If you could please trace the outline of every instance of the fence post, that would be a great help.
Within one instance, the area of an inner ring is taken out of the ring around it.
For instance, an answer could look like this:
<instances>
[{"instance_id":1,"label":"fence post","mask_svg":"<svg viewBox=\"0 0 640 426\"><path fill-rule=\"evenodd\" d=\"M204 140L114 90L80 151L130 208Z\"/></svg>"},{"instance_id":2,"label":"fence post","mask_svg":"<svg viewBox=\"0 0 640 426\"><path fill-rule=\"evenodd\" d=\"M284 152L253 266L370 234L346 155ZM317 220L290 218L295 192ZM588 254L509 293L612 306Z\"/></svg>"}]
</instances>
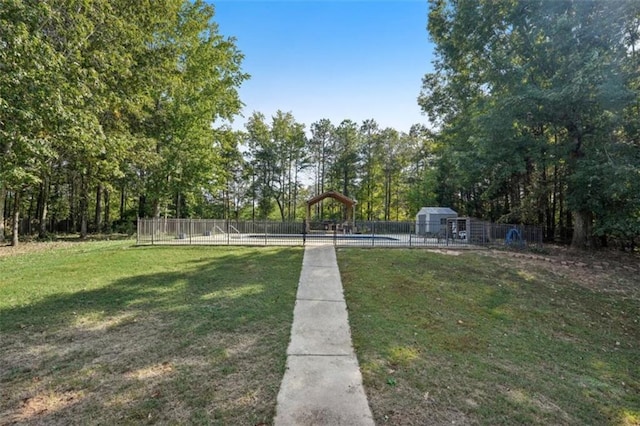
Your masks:
<instances>
[{"instance_id":1,"label":"fence post","mask_svg":"<svg viewBox=\"0 0 640 426\"><path fill-rule=\"evenodd\" d=\"M447 221L447 225L445 229L445 235L446 245L448 248L449 244L449 221Z\"/></svg>"},{"instance_id":2,"label":"fence post","mask_svg":"<svg viewBox=\"0 0 640 426\"><path fill-rule=\"evenodd\" d=\"M307 245L306 244L306 243L307 223L305 218L302 223L303 226L302 235L303 246Z\"/></svg>"},{"instance_id":3,"label":"fence post","mask_svg":"<svg viewBox=\"0 0 640 426\"><path fill-rule=\"evenodd\" d=\"M154 245L155 229L155 219L152 219L151 222L151 245Z\"/></svg>"},{"instance_id":4,"label":"fence post","mask_svg":"<svg viewBox=\"0 0 640 426\"><path fill-rule=\"evenodd\" d=\"M226 224L227 241L227 245L230 245L230 233L229 220L227 217Z\"/></svg>"},{"instance_id":5,"label":"fence post","mask_svg":"<svg viewBox=\"0 0 640 426\"><path fill-rule=\"evenodd\" d=\"M372 228L371 240L372 244L370 245L375 246L375 223L377 222L373 221L375 222L371 222Z\"/></svg>"},{"instance_id":6,"label":"fence post","mask_svg":"<svg viewBox=\"0 0 640 426\"><path fill-rule=\"evenodd\" d=\"M333 243L335 247L337 244L337 223L333 223Z\"/></svg>"},{"instance_id":7,"label":"fence post","mask_svg":"<svg viewBox=\"0 0 640 426\"><path fill-rule=\"evenodd\" d=\"M189 243L191 246L192 242L192 220L190 217L189 222Z\"/></svg>"}]
</instances>

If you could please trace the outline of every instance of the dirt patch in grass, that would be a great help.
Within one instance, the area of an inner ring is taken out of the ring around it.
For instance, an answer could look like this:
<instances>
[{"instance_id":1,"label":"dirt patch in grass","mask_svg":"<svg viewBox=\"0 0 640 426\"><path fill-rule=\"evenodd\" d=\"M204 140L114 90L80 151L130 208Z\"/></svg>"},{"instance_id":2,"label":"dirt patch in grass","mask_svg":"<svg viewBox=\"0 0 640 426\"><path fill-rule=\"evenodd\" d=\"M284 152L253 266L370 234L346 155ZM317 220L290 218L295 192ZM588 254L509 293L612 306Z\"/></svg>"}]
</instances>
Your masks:
<instances>
[{"instance_id":1,"label":"dirt patch in grass","mask_svg":"<svg viewBox=\"0 0 640 426\"><path fill-rule=\"evenodd\" d=\"M4 257L34 253L71 247L75 243L67 242L30 242L28 243L21 243L16 247L8 245L0 245L0 258Z\"/></svg>"},{"instance_id":2,"label":"dirt patch in grass","mask_svg":"<svg viewBox=\"0 0 640 426\"><path fill-rule=\"evenodd\" d=\"M7 418L8 423L25 423L34 418L42 415L46 413L52 413L68 407L76 402L80 396L77 392L72 392L56 393L54 392L43 393L22 399L19 406L14 415Z\"/></svg>"},{"instance_id":3,"label":"dirt patch in grass","mask_svg":"<svg viewBox=\"0 0 640 426\"><path fill-rule=\"evenodd\" d=\"M3 283L0 290L0 360L0 425L19 424L249 424L270 423L275 411L276 397L284 368L296 289L303 253L298 249L255 249L183 248L133 249L126 245L92 243L91 249L38 255L29 262L18 261L0 265L0 274L6 268L24 267L22 285ZM79 263L85 265L80 272L68 275L69 268ZM40 268L48 269L49 275L41 282L38 277ZM38 295L29 288L54 287ZM100 266L107 259L110 266Z\"/></svg>"},{"instance_id":4,"label":"dirt patch in grass","mask_svg":"<svg viewBox=\"0 0 640 426\"><path fill-rule=\"evenodd\" d=\"M7 389L3 390L0 417L8 424L15 422L58 424L69 424L84 418L87 412L101 412L100 419L114 423L136 421L191 423L195 418L230 421L232 414L251 419L251 412L260 421L260 412L270 412L282 367L269 365L274 355L264 348L270 339L247 331L240 333L223 333L213 330L207 335L185 341L176 337L172 325L153 315L136 318L135 322L119 327L96 327L94 331L78 328L64 329L46 336L37 333L26 340L5 342L11 350L3 351L0 361L14 377L3 377ZM16 346L30 348L23 353Z\"/></svg>"},{"instance_id":5,"label":"dirt patch in grass","mask_svg":"<svg viewBox=\"0 0 640 426\"><path fill-rule=\"evenodd\" d=\"M489 251L466 252L453 256L419 250L376 250L338 249L338 258L349 312L353 338L370 404L377 424L505 424L558 424L571 425L594 424L631 424L640 417L640 310L640 281L636 272L638 257L596 256L559 252L534 253Z\"/></svg>"},{"instance_id":6,"label":"dirt patch in grass","mask_svg":"<svg viewBox=\"0 0 640 426\"><path fill-rule=\"evenodd\" d=\"M527 252L493 251L478 252L499 259L509 259L510 263L519 265L524 270L531 270L542 269L553 274L560 279L564 279L593 291L617 293L625 297L638 297L638 284L640 280L640 256L617 251L582 252L560 247L551 246L545 249L546 254L539 254Z\"/></svg>"},{"instance_id":7,"label":"dirt patch in grass","mask_svg":"<svg viewBox=\"0 0 640 426\"><path fill-rule=\"evenodd\" d=\"M92 234L83 239L77 234L69 234L52 236L54 239L50 241L39 241L35 240L21 241L17 247L11 246L9 242L0 243L0 258L11 256L45 252L54 250L69 249L75 247L80 249L88 243L99 242L118 241L122 242L126 241L130 244L135 244L135 237L124 234Z\"/></svg>"}]
</instances>

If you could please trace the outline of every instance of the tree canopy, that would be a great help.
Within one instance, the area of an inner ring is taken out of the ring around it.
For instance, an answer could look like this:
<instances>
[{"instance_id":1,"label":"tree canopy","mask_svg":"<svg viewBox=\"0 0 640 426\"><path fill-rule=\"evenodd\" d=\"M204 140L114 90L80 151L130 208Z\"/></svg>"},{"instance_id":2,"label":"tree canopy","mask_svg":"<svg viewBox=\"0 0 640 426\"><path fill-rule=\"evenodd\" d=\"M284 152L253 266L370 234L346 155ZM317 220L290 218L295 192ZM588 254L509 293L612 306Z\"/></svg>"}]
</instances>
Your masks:
<instances>
[{"instance_id":1,"label":"tree canopy","mask_svg":"<svg viewBox=\"0 0 640 426\"><path fill-rule=\"evenodd\" d=\"M211 181L212 165L216 158L213 146L227 130L211 127L218 119L231 119L242 108L236 89L248 76L240 68L242 57L233 40L220 35L213 20L214 8L201 1L165 0L154 2L133 2L116 0L68 1L4 0L0 12L0 148L3 157L0 166L0 206L10 204L13 227L13 243L17 243L20 212L27 212L29 222L36 221L44 234L49 217L69 220L68 229L75 230L78 226L83 236L89 231L90 193L95 193L93 231L111 225L110 194L116 190L140 194L139 214L159 214L171 198L200 194L206 181ZM120 207L125 217L123 201Z\"/></svg>"},{"instance_id":2,"label":"tree canopy","mask_svg":"<svg viewBox=\"0 0 640 426\"><path fill-rule=\"evenodd\" d=\"M543 227L546 241L570 242L578 248L611 244L634 249L640 232L640 3L632 0L609 2L585 0L430 0L427 30L435 46L434 72L425 75L418 103L430 123L415 124L408 132L382 127L374 120L333 122L324 118L308 125L298 122L292 112L277 111L271 118L255 110L241 131L227 124L242 110L237 88L249 77L241 68L243 57L233 38L219 34L213 7L200 0L161 0L149 3L118 0L3 0L0 20L0 241L10 234L15 245L20 231L45 238L48 232L131 232L136 217L211 217L233 219L301 220L305 215L305 200L332 189L358 201L355 218L365 220L408 220L423 206L449 206L464 215L500 222L534 224ZM313 220L338 220L347 214L341 204L326 199L313 206Z\"/></svg>"},{"instance_id":3,"label":"tree canopy","mask_svg":"<svg viewBox=\"0 0 640 426\"><path fill-rule=\"evenodd\" d=\"M640 170L638 132L638 23L640 7L635 1L556 1L534 0L505 2L435 0L430 2L428 31L436 45L435 71L425 76L419 103L434 123L439 123L438 141L443 145L438 169L455 193L452 203L472 215L491 219L540 224L546 227L547 239L572 230L572 246L581 247L596 245L595 237L631 240L640 234Z\"/></svg>"}]
</instances>

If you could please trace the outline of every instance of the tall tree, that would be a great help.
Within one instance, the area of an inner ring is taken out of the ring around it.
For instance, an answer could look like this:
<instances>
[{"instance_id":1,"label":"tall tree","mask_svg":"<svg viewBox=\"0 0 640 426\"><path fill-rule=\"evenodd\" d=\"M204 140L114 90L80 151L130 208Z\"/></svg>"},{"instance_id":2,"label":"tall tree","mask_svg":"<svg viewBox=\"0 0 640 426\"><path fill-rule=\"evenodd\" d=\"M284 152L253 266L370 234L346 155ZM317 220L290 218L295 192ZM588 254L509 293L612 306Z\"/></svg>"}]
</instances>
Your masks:
<instances>
[{"instance_id":1,"label":"tall tree","mask_svg":"<svg viewBox=\"0 0 640 426\"><path fill-rule=\"evenodd\" d=\"M361 189L359 197L360 201L361 214L367 220L376 220L378 214L377 195L380 190L381 175L382 173L381 161L383 153L382 139L378 125L372 118L364 121L360 127L361 141L360 148L361 170L361 177L360 181Z\"/></svg>"},{"instance_id":2,"label":"tall tree","mask_svg":"<svg viewBox=\"0 0 640 426\"><path fill-rule=\"evenodd\" d=\"M324 192L327 185L327 176L331 166L331 149L334 138L335 129L330 120L326 119L322 119L311 124L311 138L309 141L309 149L312 162L315 164L314 187L315 196ZM316 210L316 215L321 221L324 215L323 202L315 204Z\"/></svg>"},{"instance_id":3,"label":"tall tree","mask_svg":"<svg viewBox=\"0 0 640 426\"><path fill-rule=\"evenodd\" d=\"M271 130L268 124L266 123L264 114L258 112L254 112L245 125L247 132L246 131L247 144L249 148L250 161L252 165L252 173L254 177L252 184L252 191L254 195L254 204L257 200L258 210L258 217L266 220L271 212L273 199L280 192L278 177L281 172L274 143L271 136Z\"/></svg>"},{"instance_id":4,"label":"tall tree","mask_svg":"<svg viewBox=\"0 0 640 426\"><path fill-rule=\"evenodd\" d=\"M335 131L334 161L332 165L331 176L331 182L332 188L341 192L348 197L355 192L355 187L357 176L359 155L358 154L360 139L357 124L350 120L343 120Z\"/></svg>"},{"instance_id":5,"label":"tall tree","mask_svg":"<svg viewBox=\"0 0 640 426\"><path fill-rule=\"evenodd\" d=\"M39 184L43 173L51 159L55 158L56 154L52 147L59 121L64 120L67 114L63 104L65 84L62 75L65 58L63 52L57 51L47 32L43 31L55 17L54 9L47 3L7 0L0 9L0 62L2 69L0 73L0 150L2 157L0 164L0 194L3 206L7 193L13 194L12 235L12 245L18 245L21 199L24 194Z\"/></svg>"},{"instance_id":6,"label":"tall tree","mask_svg":"<svg viewBox=\"0 0 640 426\"><path fill-rule=\"evenodd\" d=\"M437 205L436 195L435 193L438 186L436 175L437 171L435 164L437 157L437 147L433 139L432 133L426 126L417 124L412 126L405 140L409 148L409 152L408 165L406 179L408 187L407 190L407 199L409 216L414 216L423 206L432 206Z\"/></svg>"},{"instance_id":7,"label":"tall tree","mask_svg":"<svg viewBox=\"0 0 640 426\"><path fill-rule=\"evenodd\" d=\"M173 22L162 32L156 35L156 46L152 46L160 55L164 55L165 78L156 86L153 97L154 101L148 122L149 135L156 141L153 151L158 156L155 166L147 172L147 195L152 197L152 213L157 216L163 203L174 200L176 216L181 216L180 208L184 195L200 191L201 186L211 178L215 157L212 140L216 135L211 125L220 118L229 119L240 110L241 105L236 88L249 76L240 71L242 56L237 49L233 39L228 39L219 34L217 26L212 20L214 9L200 1L183 3Z\"/></svg>"},{"instance_id":8,"label":"tall tree","mask_svg":"<svg viewBox=\"0 0 640 426\"><path fill-rule=\"evenodd\" d=\"M263 114L256 112L251 116L246 126L247 130L247 141L250 148L250 154L256 179L253 185L253 191L259 194L259 210L261 218L267 218L271 210L272 202L276 203L281 221L292 220L295 216L298 189L299 185L299 171L306 165L305 154L306 138L304 134L304 126L296 122L291 112L285 113L279 110L272 118L271 125L267 124Z\"/></svg>"}]
</instances>

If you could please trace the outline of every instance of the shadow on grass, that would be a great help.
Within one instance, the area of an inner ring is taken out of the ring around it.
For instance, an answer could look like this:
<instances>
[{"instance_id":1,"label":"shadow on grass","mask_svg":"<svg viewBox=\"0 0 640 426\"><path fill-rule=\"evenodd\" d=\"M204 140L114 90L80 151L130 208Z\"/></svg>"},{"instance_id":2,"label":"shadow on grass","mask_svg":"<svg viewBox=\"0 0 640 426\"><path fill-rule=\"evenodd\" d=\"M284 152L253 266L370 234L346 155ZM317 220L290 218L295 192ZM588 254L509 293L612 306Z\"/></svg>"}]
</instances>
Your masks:
<instances>
[{"instance_id":1,"label":"shadow on grass","mask_svg":"<svg viewBox=\"0 0 640 426\"><path fill-rule=\"evenodd\" d=\"M158 271L119 279L98 288L48 296L33 304L0 310L0 334L4 343L0 355L0 418L13 422L58 424L135 423L251 423L270 422L274 414L276 396L283 371L302 254L302 250L234 250L229 254L219 255L220 251L190 250L192 256L182 254L179 262L166 265L153 264L154 253L174 249L134 250L150 263L149 269Z\"/></svg>"}]
</instances>

